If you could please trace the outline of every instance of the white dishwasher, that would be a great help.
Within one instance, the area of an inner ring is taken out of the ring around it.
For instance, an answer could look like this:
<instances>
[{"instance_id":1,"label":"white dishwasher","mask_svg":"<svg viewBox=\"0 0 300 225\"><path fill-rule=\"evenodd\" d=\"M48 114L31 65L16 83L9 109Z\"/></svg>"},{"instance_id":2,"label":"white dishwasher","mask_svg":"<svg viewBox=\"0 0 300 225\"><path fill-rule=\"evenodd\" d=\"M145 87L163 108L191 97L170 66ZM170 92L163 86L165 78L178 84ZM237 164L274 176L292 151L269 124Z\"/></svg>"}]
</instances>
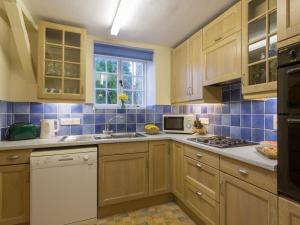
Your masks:
<instances>
[{"instance_id":1,"label":"white dishwasher","mask_svg":"<svg viewBox=\"0 0 300 225\"><path fill-rule=\"evenodd\" d=\"M37 151L32 153L30 163L31 167L30 204L30 224L33 225L83 225L97 224L97 147L88 147L86 148L63 149L61 150Z\"/></svg>"}]
</instances>

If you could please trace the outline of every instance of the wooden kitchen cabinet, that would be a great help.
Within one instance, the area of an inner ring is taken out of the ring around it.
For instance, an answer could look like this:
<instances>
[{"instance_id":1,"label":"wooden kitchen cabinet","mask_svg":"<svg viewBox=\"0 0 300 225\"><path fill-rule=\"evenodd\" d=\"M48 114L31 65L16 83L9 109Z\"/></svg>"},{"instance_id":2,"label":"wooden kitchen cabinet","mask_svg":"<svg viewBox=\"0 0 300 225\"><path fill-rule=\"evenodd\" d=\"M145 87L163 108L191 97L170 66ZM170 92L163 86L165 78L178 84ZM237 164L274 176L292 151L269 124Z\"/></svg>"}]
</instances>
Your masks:
<instances>
[{"instance_id":1,"label":"wooden kitchen cabinet","mask_svg":"<svg viewBox=\"0 0 300 225\"><path fill-rule=\"evenodd\" d=\"M86 57L85 53L86 49L86 30L81 28L74 27L51 23L42 20L39 24L38 60L38 97L41 99L47 99L69 101L85 101L85 65Z\"/></svg>"},{"instance_id":2,"label":"wooden kitchen cabinet","mask_svg":"<svg viewBox=\"0 0 300 225\"><path fill-rule=\"evenodd\" d=\"M183 160L184 154L183 144L178 143L173 141L171 154L172 156L172 191L175 196L181 200L184 201L184 164Z\"/></svg>"},{"instance_id":3,"label":"wooden kitchen cabinet","mask_svg":"<svg viewBox=\"0 0 300 225\"><path fill-rule=\"evenodd\" d=\"M242 92L245 99L254 99L271 97L275 97L277 94L277 22L277 5L275 0L254 0L250 1L246 0L242 0L242 13L243 17L242 22L243 26L242 33L242 41L243 45L242 50L243 54L242 55Z\"/></svg>"},{"instance_id":4,"label":"wooden kitchen cabinet","mask_svg":"<svg viewBox=\"0 0 300 225\"><path fill-rule=\"evenodd\" d=\"M284 41L288 39L290 39L291 40L287 42L287 44L291 44L300 41L300 37L295 37L300 34L300 16L299 12L300 6L300 1L298 0L278 0L278 40L279 42Z\"/></svg>"},{"instance_id":5,"label":"wooden kitchen cabinet","mask_svg":"<svg viewBox=\"0 0 300 225\"><path fill-rule=\"evenodd\" d=\"M149 195L156 195L160 194L169 193L170 191L170 145L168 141L156 141L154 142L150 142L149 145Z\"/></svg>"},{"instance_id":6,"label":"wooden kitchen cabinet","mask_svg":"<svg viewBox=\"0 0 300 225\"><path fill-rule=\"evenodd\" d=\"M300 225L300 204L293 201L291 201L282 197L279 197L279 201L278 203L279 211L278 209L279 215L279 225Z\"/></svg>"},{"instance_id":7,"label":"wooden kitchen cabinet","mask_svg":"<svg viewBox=\"0 0 300 225\"><path fill-rule=\"evenodd\" d=\"M29 223L29 209L30 205L29 200L29 164L19 164L21 165L16 165L0 166L0 225L14 225L18 224Z\"/></svg>"},{"instance_id":8,"label":"wooden kitchen cabinet","mask_svg":"<svg viewBox=\"0 0 300 225\"><path fill-rule=\"evenodd\" d=\"M136 199L146 197L148 196L148 153L134 153L132 154L116 155L100 157L99 164L99 172L100 176L99 183L99 206L104 206Z\"/></svg>"},{"instance_id":9,"label":"wooden kitchen cabinet","mask_svg":"<svg viewBox=\"0 0 300 225\"><path fill-rule=\"evenodd\" d=\"M220 194L220 225L252 225L256 224L263 225L278 225L277 214L277 196L259 188L253 185L247 183L232 176L228 175L224 173L220 173L220 178L221 187Z\"/></svg>"}]
</instances>

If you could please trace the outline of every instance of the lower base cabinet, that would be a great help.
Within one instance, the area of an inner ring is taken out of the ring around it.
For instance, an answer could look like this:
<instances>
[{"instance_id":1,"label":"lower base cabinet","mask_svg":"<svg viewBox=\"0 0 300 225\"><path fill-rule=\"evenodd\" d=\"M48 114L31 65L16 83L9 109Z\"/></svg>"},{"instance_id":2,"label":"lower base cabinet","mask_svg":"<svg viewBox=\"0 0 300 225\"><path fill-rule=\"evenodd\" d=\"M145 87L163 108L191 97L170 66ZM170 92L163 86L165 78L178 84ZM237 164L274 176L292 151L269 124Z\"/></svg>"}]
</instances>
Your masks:
<instances>
[{"instance_id":1,"label":"lower base cabinet","mask_svg":"<svg viewBox=\"0 0 300 225\"><path fill-rule=\"evenodd\" d=\"M277 200L277 196L245 182L227 174L221 173L220 178L221 185L220 204L220 225L278 225L277 213L278 207ZM287 224L281 224L284 225L289 225Z\"/></svg>"},{"instance_id":2,"label":"lower base cabinet","mask_svg":"<svg viewBox=\"0 0 300 225\"><path fill-rule=\"evenodd\" d=\"M279 200L279 225L300 225L300 205L298 202L298 204L292 201L280 197Z\"/></svg>"},{"instance_id":3,"label":"lower base cabinet","mask_svg":"<svg viewBox=\"0 0 300 225\"><path fill-rule=\"evenodd\" d=\"M172 165L171 164L172 172L172 191L175 196L182 201L184 201L184 151L183 144L177 143L178 142L173 142L172 147L171 157Z\"/></svg>"},{"instance_id":4,"label":"lower base cabinet","mask_svg":"<svg viewBox=\"0 0 300 225\"><path fill-rule=\"evenodd\" d=\"M29 174L29 164L19 164L21 165L16 165L0 166L0 225L12 225L29 223Z\"/></svg>"}]
</instances>

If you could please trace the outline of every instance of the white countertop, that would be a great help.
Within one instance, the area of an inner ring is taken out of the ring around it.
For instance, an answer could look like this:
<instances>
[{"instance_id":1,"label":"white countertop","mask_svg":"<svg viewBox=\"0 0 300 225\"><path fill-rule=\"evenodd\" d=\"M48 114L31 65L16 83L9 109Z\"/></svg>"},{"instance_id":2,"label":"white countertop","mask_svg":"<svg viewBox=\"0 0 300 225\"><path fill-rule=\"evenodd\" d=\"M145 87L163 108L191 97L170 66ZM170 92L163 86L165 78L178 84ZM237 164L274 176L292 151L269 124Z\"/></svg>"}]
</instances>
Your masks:
<instances>
[{"instance_id":1,"label":"white countertop","mask_svg":"<svg viewBox=\"0 0 300 225\"><path fill-rule=\"evenodd\" d=\"M214 153L241 161L250 164L272 171L276 171L277 165L277 160L271 160L263 156L256 151L255 146L238 147L222 149L205 145L192 142L187 140L189 138L197 136L198 135L174 134L161 134L157 135L146 135L145 137L133 138L104 139L83 141L69 142L64 141L60 141L62 137L58 137L50 139L38 139L19 141L4 141L0 142L0 151L5 150L29 149L50 148L59 147L74 146L95 145L103 143L115 143L122 142L143 141L172 140L176 141L206 150Z\"/></svg>"}]
</instances>

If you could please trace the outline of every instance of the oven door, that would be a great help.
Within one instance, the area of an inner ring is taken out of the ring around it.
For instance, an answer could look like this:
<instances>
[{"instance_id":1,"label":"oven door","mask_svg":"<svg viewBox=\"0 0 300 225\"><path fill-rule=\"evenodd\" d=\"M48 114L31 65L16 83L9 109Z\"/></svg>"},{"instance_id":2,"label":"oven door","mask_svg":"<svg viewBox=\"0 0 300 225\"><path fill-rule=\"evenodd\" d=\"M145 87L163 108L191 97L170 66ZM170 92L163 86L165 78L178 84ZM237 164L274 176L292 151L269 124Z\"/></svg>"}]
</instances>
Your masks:
<instances>
[{"instance_id":1,"label":"oven door","mask_svg":"<svg viewBox=\"0 0 300 225\"><path fill-rule=\"evenodd\" d=\"M278 191L282 194L286 195L296 200L300 200L300 116L298 117L279 116L278 121L278 149L279 147L278 156Z\"/></svg>"},{"instance_id":2,"label":"oven door","mask_svg":"<svg viewBox=\"0 0 300 225\"><path fill-rule=\"evenodd\" d=\"M166 116L164 117L163 126L163 130L166 132L180 133L185 131L184 128L184 117L182 116Z\"/></svg>"},{"instance_id":3,"label":"oven door","mask_svg":"<svg viewBox=\"0 0 300 225\"><path fill-rule=\"evenodd\" d=\"M281 114L300 114L300 64L296 65L283 68L278 69L278 113Z\"/></svg>"}]
</instances>

